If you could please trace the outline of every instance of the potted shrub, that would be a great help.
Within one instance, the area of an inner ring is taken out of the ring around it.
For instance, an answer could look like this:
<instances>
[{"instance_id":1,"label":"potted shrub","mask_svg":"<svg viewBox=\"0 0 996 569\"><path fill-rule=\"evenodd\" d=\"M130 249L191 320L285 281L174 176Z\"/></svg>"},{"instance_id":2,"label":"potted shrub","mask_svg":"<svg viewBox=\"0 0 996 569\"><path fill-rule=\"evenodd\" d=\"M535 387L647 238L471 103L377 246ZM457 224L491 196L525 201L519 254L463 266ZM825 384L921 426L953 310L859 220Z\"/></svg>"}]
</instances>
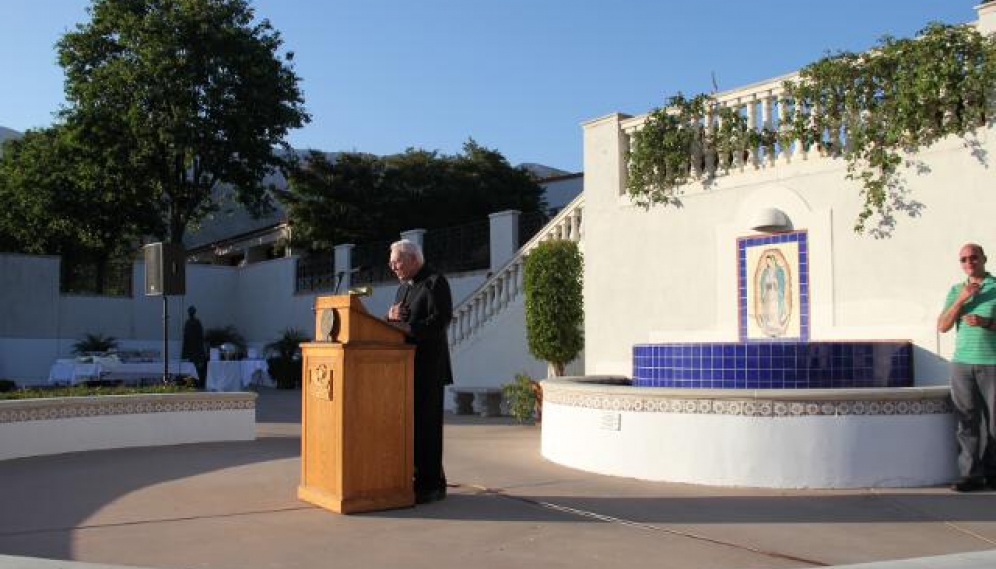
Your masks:
<instances>
[{"instance_id":1,"label":"potted shrub","mask_svg":"<svg viewBox=\"0 0 996 569\"><path fill-rule=\"evenodd\" d=\"M511 383L504 385L502 390L509 407L509 413L520 422L527 422L534 419L537 424L541 421L542 399L542 390L540 384L526 374L516 374L515 380Z\"/></svg>"},{"instance_id":2,"label":"potted shrub","mask_svg":"<svg viewBox=\"0 0 996 569\"><path fill-rule=\"evenodd\" d=\"M118 342L116 338L112 336L108 336L98 333L93 334L85 333L83 338L73 344L73 353L77 355L84 355L92 353L104 353L117 348Z\"/></svg>"},{"instance_id":3,"label":"potted shrub","mask_svg":"<svg viewBox=\"0 0 996 569\"><path fill-rule=\"evenodd\" d=\"M302 331L295 328L286 328L278 339L265 346L266 359L270 375L273 379L278 389L292 389L300 386L302 377L300 344L311 339Z\"/></svg>"},{"instance_id":4,"label":"potted shrub","mask_svg":"<svg viewBox=\"0 0 996 569\"><path fill-rule=\"evenodd\" d=\"M566 365L575 359L583 348L583 261L576 242L565 240L554 240L541 243L526 257L524 270L525 316L528 347L531 354L540 359L548 362L550 376L562 376Z\"/></svg>"}]
</instances>

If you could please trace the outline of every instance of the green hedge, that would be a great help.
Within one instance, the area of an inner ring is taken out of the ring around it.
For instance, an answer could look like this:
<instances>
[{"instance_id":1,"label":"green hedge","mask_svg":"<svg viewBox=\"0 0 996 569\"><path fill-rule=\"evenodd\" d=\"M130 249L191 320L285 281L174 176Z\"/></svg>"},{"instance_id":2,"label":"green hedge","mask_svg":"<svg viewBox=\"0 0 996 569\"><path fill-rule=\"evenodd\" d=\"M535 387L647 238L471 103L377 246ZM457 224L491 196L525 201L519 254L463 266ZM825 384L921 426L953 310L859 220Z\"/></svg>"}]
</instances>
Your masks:
<instances>
[{"instance_id":1,"label":"green hedge","mask_svg":"<svg viewBox=\"0 0 996 569\"><path fill-rule=\"evenodd\" d=\"M191 392L197 391L194 387L186 385L157 385L136 387L116 386L106 386L90 387L82 385L78 386L49 388L32 388L2 392L0 392L0 400L30 399L68 397L79 397L113 395L124 395Z\"/></svg>"}]
</instances>

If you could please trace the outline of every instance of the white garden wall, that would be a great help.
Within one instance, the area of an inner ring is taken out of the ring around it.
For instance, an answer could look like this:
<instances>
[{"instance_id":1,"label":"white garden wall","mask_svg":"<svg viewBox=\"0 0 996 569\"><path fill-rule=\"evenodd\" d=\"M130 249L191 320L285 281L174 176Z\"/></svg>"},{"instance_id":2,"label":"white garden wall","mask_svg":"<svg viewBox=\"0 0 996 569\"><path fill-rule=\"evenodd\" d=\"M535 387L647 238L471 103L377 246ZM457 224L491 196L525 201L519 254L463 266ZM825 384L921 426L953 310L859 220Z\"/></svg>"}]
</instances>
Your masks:
<instances>
[{"instance_id":1,"label":"white garden wall","mask_svg":"<svg viewBox=\"0 0 996 569\"><path fill-rule=\"evenodd\" d=\"M73 344L88 332L115 336L123 349L141 349L162 350L162 296L144 296L144 262L136 262L133 271L133 297L111 297L59 294L59 257L0 254L0 366L0 379L13 379L22 384L40 384L47 380L49 368L57 358L70 356ZM187 266L187 295L169 297L169 350L171 358L179 356L183 323L187 317L187 306L196 306L198 316L205 328L233 326L245 337L250 346L259 348L276 339L285 328L294 327L312 335L314 327L313 305L316 294L294 294L295 258L283 258L237 267L195 264ZM450 275L451 288L457 302L483 282L485 270ZM365 300L365 306L375 315L385 314L392 299L397 284L390 282L375 286L373 295Z\"/></svg>"},{"instance_id":2,"label":"white garden wall","mask_svg":"<svg viewBox=\"0 0 996 569\"><path fill-rule=\"evenodd\" d=\"M0 460L23 457L116 448L157 446L206 442L255 440L255 393L199 393L190 393L58 398L0 401Z\"/></svg>"},{"instance_id":3,"label":"white garden wall","mask_svg":"<svg viewBox=\"0 0 996 569\"><path fill-rule=\"evenodd\" d=\"M991 163L980 162L961 140L944 140L919 156L927 172L905 171L911 199L923 203L919 217L910 218L900 214L891 237L878 239L852 231L860 206L859 185L846 179L844 162L815 156L755 171L748 165L745 172L719 178L709 190L690 184L681 197L682 207L657 207L646 211L632 205L624 194L625 171L622 159L626 137L624 129L638 120L614 114L585 124L585 233L586 372L590 374L630 374L632 344L665 341L737 341L736 238L758 234L749 228L749 219L763 208L779 208L789 216L794 230L807 230L810 249L811 338L815 340L850 339L912 339L916 346L915 363L918 386L946 382L946 360L953 348L953 335L938 336L934 323L948 288L962 277L957 260L958 248L971 240L996 252L996 239L990 213L996 210ZM981 156L996 156L993 129L982 132L978 140ZM996 254L991 254L991 263L996 270Z\"/></svg>"}]
</instances>

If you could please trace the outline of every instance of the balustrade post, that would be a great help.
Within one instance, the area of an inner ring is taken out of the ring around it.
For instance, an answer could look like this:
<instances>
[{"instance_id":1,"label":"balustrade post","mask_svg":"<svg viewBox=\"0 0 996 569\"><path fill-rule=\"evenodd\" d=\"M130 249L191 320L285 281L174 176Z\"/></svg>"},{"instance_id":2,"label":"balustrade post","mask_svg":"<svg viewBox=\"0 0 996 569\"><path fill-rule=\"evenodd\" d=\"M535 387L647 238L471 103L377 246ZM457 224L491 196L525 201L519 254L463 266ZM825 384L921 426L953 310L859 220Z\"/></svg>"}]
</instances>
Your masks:
<instances>
[{"instance_id":1,"label":"balustrade post","mask_svg":"<svg viewBox=\"0 0 996 569\"><path fill-rule=\"evenodd\" d=\"M522 263L520 262L514 264L510 269L511 273L510 283L512 291L512 297L513 299L518 296L519 290L518 281L518 277Z\"/></svg>"},{"instance_id":2,"label":"balustrade post","mask_svg":"<svg viewBox=\"0 0 996 569\"><path fill-rule=\"evenodd\" d=\"M718 177L720 169L728 169L730 165L726 162L728 157L722 155L717 144L716 174ZM716 132L721 132L724 124L723 116L718 111L715 121L715 126ZM720 106L726 106L721 104Z\"/></svg>"},{"instance_id":3,"label":"balustrade post","mask_svg":"<svg viewBox=\"0 0 996 569\"><path fill-rule=\"evenodd\" d=\"M803 151L802 156L803 160L808 160L812 154L811 150L815 150L817 156L821 153L820 146L823 134L821 131L817 133L817 140L813 141L815 148L813 149L807 148L803 145ZM810 126L815 132L815 125L817 124L818 118L821 112L821 109L818 101L814 101L809 119Z\"/></svg>"},{"instance_id":4,"label":"balustrade post","mask_svg":"<svg viewBox=\"0 0 996 569\"><path fill-rule=\"evenodd\" d=\"M758 131L757 120L757 114L758 98L756 92L750 96L747 106L748 137L754 132ZM759 156L760 144L751 144L750 151L750 163L755 170L759 169L760 165L760 158Z\"/></svg>"},{"instance_id":5,"label":"balustrade post","mask_svg":"<svg viewBox=\"0 0 996 569\"><path fill-rule=\"evenodd\" d=\"M744 153L747 149L746 141L744 141L741 137L746 135L746 133L740 133L737 147L733 149L733 164L738 172L743 172L744 170L746 161L744 157ZM732 106L737 116L742 118L745 105L741 103L742 98L737 98L735 103Z\"/></svg>"},{"instance_id":6,"label":"balustrade post","mask_svg":"<svg viewBox=\"0 0 996 569\"><path fill-rule=\"evenodd\" d=\"M775 133L773 122L773 102L775 98L772 90L769 90L763 99L761 105L762 132L766 134ZM775 143L764 146L764 162L766 166L774 166L775 162L775 155L776 148Z\"/></svg>"},{"instance_id":7,"label":"balustrade post","mask_svg":"<svg viewBox=\"0 0 996 569\"><path fill-rule=\"evenodd\" d=\"M707 110L704 118L702 131L703 139L703 177L709 177L714 175L718 166L716 159L717 155L714 143L711 147L709 141L714 131L715 113L714 109L711 105Z\"/></svg>"},{"instance_id":8,"label":"balustrade post","mask_svg":"<svg viewBox=\"0 0 996 569\"><path fill-rule=\"evenodd\" d=\"M688 126L692 129L693 135L692 146L690 154L690 170L692 179L701 179L703 176L704 152L704 142L702 132L702 128L698 125L699 118L691 118Z\"/></svg>"},{"instance_id":9,"label":"balustrade post","mask_svg":"<svg viewBox=\"0 0 996 569\"><path fill-rule=\"evenodd\" d=\"M789 99L784 97L779 97L777 110L778 116L778 131L782 142L780 144L780 159L782 163L787 164L791 163L793 156L799 152L800 145L799 141L793 141L790 135L792 131L792 122L788 108L789 104Z\"/></svg>"},{"instance_id":10,"label":"balustrade post","mask_svg":"<svg viewBox=\"0 0 996 569\"><path fill-rule=\"evenodd\" d=\"M486 319L490 319L495 313L494 306L494 302L496 294L495 286L492 284L487 287L486 292L486 309L485 313Z\"/></svg>"}]
</instances>

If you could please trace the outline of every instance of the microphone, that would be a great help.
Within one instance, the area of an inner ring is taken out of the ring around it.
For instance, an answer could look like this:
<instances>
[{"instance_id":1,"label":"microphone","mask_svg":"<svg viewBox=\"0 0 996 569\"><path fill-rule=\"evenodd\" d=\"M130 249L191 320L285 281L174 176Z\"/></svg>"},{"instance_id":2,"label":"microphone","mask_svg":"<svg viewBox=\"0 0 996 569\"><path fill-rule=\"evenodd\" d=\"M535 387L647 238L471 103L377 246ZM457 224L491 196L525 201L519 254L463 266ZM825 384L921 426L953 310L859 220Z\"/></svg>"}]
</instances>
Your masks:
<instances>
[{"instance_id":1,"label":"microphone","mask_svg":"<svg viewBox=\"0 0 996 569\"><path fill-rule=\"evenodd\" d=\"M373 291L372 287L368 285L363 285L365 286L352 287L348 290L348 294L361 297L368 297L372 295Z\"/></svg>"},{"instance_id":2,"label":"microphone","mask_svg":"<svg viewBox=\"0 0 996 569\"><path fill-rule=\"evenodd\" d=\"M346 270L337 272L335 275L335 284L333 294L338 294L343 278L346 274L352 275L360 272L366 270L366 266L362 265L357 266ZM352 290L350 290L349 293L352 294ZM368 297L369 295L363 295Z\"/></svg>"}]
</instances>

